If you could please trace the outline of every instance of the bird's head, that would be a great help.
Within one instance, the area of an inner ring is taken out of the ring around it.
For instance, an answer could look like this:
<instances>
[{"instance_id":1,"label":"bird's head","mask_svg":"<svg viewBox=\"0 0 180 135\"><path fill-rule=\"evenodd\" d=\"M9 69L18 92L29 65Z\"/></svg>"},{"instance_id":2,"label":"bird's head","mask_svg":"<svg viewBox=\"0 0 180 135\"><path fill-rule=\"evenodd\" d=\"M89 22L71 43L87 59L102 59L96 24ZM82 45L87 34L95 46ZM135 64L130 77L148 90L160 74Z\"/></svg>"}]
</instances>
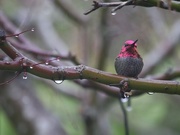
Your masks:
<instances>
[{"instance_id":1,"label":"bird's head","mask_svg":"<svg viewBox=\"0 0 180 135\"><path fill-rule=\"evenodd\" d=\"M132 40L127 40L124 44L121 50L119 55L117 56L124 57L137 57L137 55L139 55L137 51L137 43L138 39L134 41Z\"/></svg>"},{"instance_id":2,"label":"bird's head","mask_svg":"<svg viewBox=\"0 0 180 135\"><path fill-rule=\"evenodd\" d=\"M124 44L124 46L123 46L121 51L136 50L137 46L137 43L138 39L134 41L132 40L127 40Z\"/></svg>"}]
</instances>

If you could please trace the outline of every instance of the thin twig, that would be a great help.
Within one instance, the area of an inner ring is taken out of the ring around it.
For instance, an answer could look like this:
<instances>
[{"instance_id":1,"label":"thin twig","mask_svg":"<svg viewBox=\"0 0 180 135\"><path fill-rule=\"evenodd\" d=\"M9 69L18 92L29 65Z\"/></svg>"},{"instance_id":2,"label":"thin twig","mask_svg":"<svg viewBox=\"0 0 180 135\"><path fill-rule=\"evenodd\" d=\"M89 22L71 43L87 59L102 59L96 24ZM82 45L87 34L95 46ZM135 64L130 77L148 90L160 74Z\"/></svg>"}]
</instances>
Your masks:
<instances>
[{"instance_id":1,"label":"thin twig","mask_svg":"<svg viewBox=\"0 0 180 135\"><path fill-rule=\"evenodd\" d=\"M9 39L10 43L17 48L30 53L36 56L40 56L45 57L47 58L45 59L55 57L55 58L59 58L61 60L68 60L72 61L75 65L79 65L80 63L77 59L77 57L70 52L67 54L55 54L51 52L46 51L41 49L36 49L29 47L28 47L22 43L19 42L14 40Z\"/></svg>"},{"instance_id":2,"label":"thin twig","mask_svg":"<svg viewBox=\"0 0 180 135\"><path fill-rule=\"evenodd\" d=\"M37 56L53 57L60 58L62 60L68 60L72 61L75 65L79 65L80 63L77 59L75 55L71 54L70 52L66 54L62 55L64 54L56 54L50 53L45 50L43 50L36 45L34 44L23 35L22 35L17 38L19 40L17 41L16 41L12 39L9 38L8 41L10 41L11 44L17 48L23 50L27 52L29 52ZM5 29L10 33L15 33L13 32L17 29L3 13L4 12L0 12L0 26L1 24L4 28Z\"/></svg>"},{"instance_id":3,"label":"thin twig","mask_svg":"<svg viewBox=\"0 0 180 135\"><path fill-rule=\"evenodd\" d=\"M87 15L101 7L100 3L96 1L93 1L93 5L92 3L93 8L88 11L83 14L86 15Z\"/></svg>"},{"instance_id":4,"label":"thin twig","mask_svg":"<svg viewBox=\"0 0 180 135\"><path fill-rule=\"evenodd\" d=\"M149 7L157 7L168 10L170 9L175 11L180 12L180 2L175 1L171 1L171 4L169 4L165 1L161 0L159 6L157 5L159 4L157 4L159 0L139 0L135 3L136 2L132 2L135 0L126 0L128 1L112 2L101 2L93 1L93 5L92 3L93 8L83 14L86 15L100 8L101 7L116 7L111 11L114 12L119 9L123 7L124 6L132 5L136 6ZM171 9L170 7L171 5Z\"/></svg>"},{"instance_id":5,"label":"thin twig","mask_svg":"<svg viewBox=\"0 0 180 135\"><path fill-rule=\"evenodd\" d=\"M4 82L0 83L0 86L7 84L9 84L11 82L21 74L23 70L22 69L16 73L15 76L14 76L8 80Z\"/></svg>"},{"instance_id":6,"label":"thin twig","mask_svg":"<svg viewBox=\"0 0 180 135\"><path fill-rule=\"evenodd\" d=\"M119 100L120 106L122 110L124 120L125 134L125 135L129 135L129 131L128 120L128 115L125 107L124 106L123 102L121 100L121 95L119 95Z\"/></svg>"},{"instance_id":7,"label":"thin twig","mask_svg":"<svg viewBox=\"0 0 180 135\"><path fill-rule=\"evenodd\" d=\"M113 13L120 9L126 5L127 5L133 2L135 0L129 0L124 2L123 2L116 7L111 10L111 13Z\"/></svg>"}]
</instances>

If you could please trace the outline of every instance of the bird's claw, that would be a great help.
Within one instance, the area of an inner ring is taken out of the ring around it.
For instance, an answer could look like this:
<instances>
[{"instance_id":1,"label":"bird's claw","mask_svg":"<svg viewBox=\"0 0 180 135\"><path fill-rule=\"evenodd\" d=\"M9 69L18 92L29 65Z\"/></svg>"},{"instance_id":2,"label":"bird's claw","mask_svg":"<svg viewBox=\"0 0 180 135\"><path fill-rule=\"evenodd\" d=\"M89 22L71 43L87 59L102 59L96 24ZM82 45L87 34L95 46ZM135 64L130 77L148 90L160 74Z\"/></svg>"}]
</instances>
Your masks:
<instances>
[{"instance_id":1,"label":"bird's claw","mask_svg":"<svg viewBox=\"0 0 180 135\"><path fill-rule=\"evenodd\" d=\"M121 86L120 89L120 93L122 98L125 98L130 96L131 94L132 96L132 93L129 88L129 85L128 80L126 77L124 80L120 81Z\"/></svg>"},{"instance_id":2,"label":"bird's claw","mask_svg":"<svg viewBox=\"0 0 180 135\"><path fill-rule=\"evenodd\" d=\"M129 88L128 79L123 79L125 80L120 81L120 85L122 90L125 92L127 91L128 93L129 89L128 86Z\"/></svg>"},{"instance_id":3,"label":"bird's claw","mask_svg":"<svg viewBox=\"0 0 180 135\"><path fill-rule=\"evenodd\" d=\"M120 97L123 98L130 97L128 96L132 95L132 93L129 88L129 83L127 78L126 78L122 80L121 80L119 84L110 84L110 86L113 86L121 88L120 89Z\"/></svg>"},{"instance_id":4,"label":"bird's claw","mask_svg":"<svg viewBox=\"0 0 180 135\"><path fill-rule=\"evenodd\" d=\"M130 92L124 92L125 97L128 97L132 95L132 91L128 91Z\"/></svg>"}]
</instances>

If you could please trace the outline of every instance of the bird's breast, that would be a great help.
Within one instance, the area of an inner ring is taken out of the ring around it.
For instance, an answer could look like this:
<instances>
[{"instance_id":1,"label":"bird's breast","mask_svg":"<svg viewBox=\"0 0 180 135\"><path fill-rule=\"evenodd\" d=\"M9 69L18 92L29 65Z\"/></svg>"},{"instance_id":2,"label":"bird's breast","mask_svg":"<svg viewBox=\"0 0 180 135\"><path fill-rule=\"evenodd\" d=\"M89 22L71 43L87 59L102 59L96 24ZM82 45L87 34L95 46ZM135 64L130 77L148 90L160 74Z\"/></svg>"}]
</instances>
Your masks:
<instances>
[{"instance_id":1,"label":"bird's breast","mask_svg":"<svg viewBox=\"0 0 180 135\"><path fill-rule=\"evenodd\" d=\"M137 77L138 75L141 71L143 67L143 62L141 58L127 57L117 57L115 61L115 69L118 75L120 75L130 77Z\"/></svg>"}]
</instances>

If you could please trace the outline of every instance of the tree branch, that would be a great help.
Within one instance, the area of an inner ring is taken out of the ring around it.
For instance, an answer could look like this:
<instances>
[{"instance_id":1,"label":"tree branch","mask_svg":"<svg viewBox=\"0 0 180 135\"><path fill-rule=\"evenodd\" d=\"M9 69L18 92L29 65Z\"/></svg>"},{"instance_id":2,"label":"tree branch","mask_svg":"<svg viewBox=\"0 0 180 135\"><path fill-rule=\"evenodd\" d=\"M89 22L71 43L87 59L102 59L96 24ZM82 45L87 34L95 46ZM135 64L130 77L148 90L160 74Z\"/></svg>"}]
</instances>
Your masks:
<instances>
[{"instance_id":1,"label":"tree branch","mask_svg":"<svg viewBox=\"0 0 180 135\"><path fill-rule=\"evenodd\" d=\"M68 60L72 61L75 65L79 65L80 64L75 56L69 52L69 53L58 54L54 54L46 51L39 48L37 47L39 46L35 45L28 40L28 39L23 36L25 35L22 35L18 37L18 40L20 41L11 40L13 39L8 39L13 45L14 46L18 49L20 49L27 52L31 53L35 55L42 56L50 57L54 57L58 58L57 57L62 60ZM3 13L4 12L0 12L0 23L4 28L5 29L10 33L14 33L14 30L15 32L17 28L9 21ZM61 43L59 39L58 42L59 43Z\"/></svg>"},{"instance_id":2,"label":"tree branch","mask_svg":"<svg viewBox=\"0 0 180 135\"><path fill-rule=\"evenodd\" d=\"M43 65L39 65L37 64L33 61L27 58L22 56L18 57L19 59L13 54L13 55L12 59L19 61L19 65L11 63L11 61L8 65L4 62L0 62L0 69L3 70L20 71L18 70L26 69L26 72L28 72L35 75L46 79L55 80L62 80L83 79L87 79L95 81L101 83L109 85L112 84L117 84L122 80L126 79L126 77L116 75L105 72L89 67L83 65L75 66L67 66L55 67ZM132 89L140 90L146 92L150 91L151 92L163 93L174 94L180 94L180 86L179 82L175 81L168 81L156 80L138 79L128 78L129 88ZM0 47L8 56L11 49L11 53L19 54L17 53L20 53L16 50L13 50L14 48L9 44L5 44L5 42L0 42ZM5 47L6 45L6 49L2 49ZM32 67L34 68L29 68Z\"/></svg>"},{"instance_id":3,"label":"tree branch","mask_svg":"<svg viewBox=\"0 0 180 135\"><path fill-rule=\"evenodd\" d=\"M101 2L93 1L93 8L83 14L86 15L100 8L101 7L116 7L110 11L112 12L112 13L121 8L125 6L134 5L134 6L151 7L157 7L161 8L175 11L180 12L180 2L174 1L172 0L170 4L164 0L130 0L124 1L125 0L118 2Z\"/></svg>"},{"instance_id":4,"label":"tree branch","mask_svg":"<svg viewBox=\"0 0 180 135\"><path fill-rule=\"evenodd\" d=\"M75 55L74 55L70 52L67 54L55 54L51 52L46 51L39 49L30 48L25 45L24 44L14 40L9 40L12 44L14 46L17 48L29 53L33 54L33 55L45 57L47 58L48 56L48 58L53 57L57 58L61 60L68 60L72 61L75 65L79 65L80 64Z\"/></svg>"},{"instance_id":5,"label":"tree branch","mask_svg":"<svg viewBox=\"0 0 180 135\"><path fill-rule=\"evenodd\" d=\"M105 72L89 67L83 65L75 66L67 66L55 67L44 65L38 64L35 62L27 58L22 55L18 55L18 58L16 54L21 54L10 44L6 44L6 42L2 42L0 43L0 47L8 56L10 51L10 56L14 61L8 63L4 61L0 61L0 69L3 70L19 71L23 69L30 73L43 78L53 80L61 80L84 79L93 80L93 81L109 85L112 84L116 84L120 82L122 80L126 79L126 77L119 76ZM128 81L129 84L129 88L142 91L145 92L150 92L148 91L160 93L176 94L180 94L180 86L179 82L173 81L152 80L142 79L137 79L129 78ZM117 94L117 91L111 91L110 93L113 95Z\"/></svg>"}]
</instances>

